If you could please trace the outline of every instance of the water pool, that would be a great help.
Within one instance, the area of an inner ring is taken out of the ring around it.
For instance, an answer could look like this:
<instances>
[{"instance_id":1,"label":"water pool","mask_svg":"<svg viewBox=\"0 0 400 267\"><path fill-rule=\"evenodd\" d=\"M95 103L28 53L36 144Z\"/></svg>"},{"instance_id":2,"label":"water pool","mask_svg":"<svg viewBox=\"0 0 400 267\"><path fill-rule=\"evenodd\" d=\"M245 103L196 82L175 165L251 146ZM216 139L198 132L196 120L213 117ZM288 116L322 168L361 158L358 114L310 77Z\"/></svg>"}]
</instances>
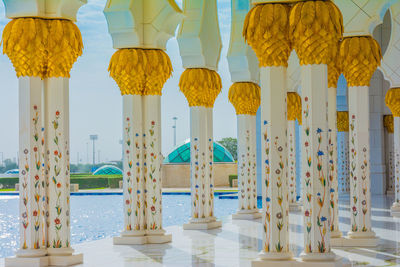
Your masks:
<instances>
[{"instance_id":1,"label":"water pool","mask_svg":"<svg viewBox=\"0 0 400 267\"><path fill-rule=\"evenodd\" d=\"M86 242L119 235L123 227L122 195L97 195L89 196L71 196L71 225L72 245L78 243ZM18 196L0 196L0 258L12 256L19 247L18 208L19 201ZM181 225L186 222L190 216L190 210L191 206L190 199L190 195L169 195L163 195L163 226L177 225ZM238 204L237 199L219 199L216 195L215 200L215 214L218 219L229 215L235 212Z\"/></svg>"}]
</instances>

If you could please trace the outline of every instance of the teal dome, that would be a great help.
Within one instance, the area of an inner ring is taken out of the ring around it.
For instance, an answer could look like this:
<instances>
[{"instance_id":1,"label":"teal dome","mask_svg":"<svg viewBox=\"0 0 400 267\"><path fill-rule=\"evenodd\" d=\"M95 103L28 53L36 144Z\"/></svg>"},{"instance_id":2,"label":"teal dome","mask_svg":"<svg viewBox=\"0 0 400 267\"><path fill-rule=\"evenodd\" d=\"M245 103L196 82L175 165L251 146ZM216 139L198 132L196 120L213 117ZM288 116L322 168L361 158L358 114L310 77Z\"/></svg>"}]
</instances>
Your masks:
<instances>
[{"instance_id":1,"label":"teal dome","mask_svg":"<svg viewBox=\"0 0 400 267\"><path fill-rule=\"evenodd\" d=\"M186 140L184 144L180 145L179 145L165 158L164 163L169 164L167 163L173 164L186 163L190 163L190 140ZM230 163L234 162L233 156L231 154L225 147L220 144L214 141L213 146L214 153L213 156L214 156L213 161L215 163Z\"/></svg>"},{"instance_id":2,"label":"teal dome","mask_svg":"<svg viewBox=\"0 0 400 267\"><path fill-rule=\"evenodd\" d=\"M93 171L93 175L118 175L123 173L122 170L115 166L111 165L105 165L99 168L94 172Z\"/></svg>"}]
</instances>

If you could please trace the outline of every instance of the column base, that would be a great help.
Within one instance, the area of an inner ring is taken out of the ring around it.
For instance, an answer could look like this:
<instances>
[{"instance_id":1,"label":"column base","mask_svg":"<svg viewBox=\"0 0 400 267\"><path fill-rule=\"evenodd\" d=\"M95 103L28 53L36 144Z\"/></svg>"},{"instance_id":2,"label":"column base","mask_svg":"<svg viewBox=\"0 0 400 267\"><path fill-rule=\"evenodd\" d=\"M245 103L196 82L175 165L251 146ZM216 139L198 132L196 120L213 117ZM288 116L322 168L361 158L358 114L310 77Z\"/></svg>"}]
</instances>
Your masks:
<instances>
[{"instance_id":1,"label":"column base","mask_svg":"<svg viewBox=\"0 0 400 267\"><path fill-rule=\"evenodd\" d=\"M212 218L198 219L190 219L189 223L185 224L183 224L183 230L207 230L212 229L219 228L222 226L222 222L221 221L217 221L215 217L210 217Z\"/></svg>"},{"instance_id":2,"label":"column base","mask_svg":"<svg viewBox=\"0 0 400 267\"><path fill-rule=\"evenodd\" d=\"M391 216L396 217L400 217L400 203L396 202L395 201L391 207L390 212L391 210Z\"/></svg>"},{"instance_id":3,"label":"column base","mask_svg":"<svg viewBox=\"0 0 400 267\"><path fill-rule=\"evenodd\" d=\"M70 266L79 264L83 263L83 254L73 254L69 255L58 255L39 257L13 257L5 259L5 267L35 267L58 266Z\"/></svg>"},{"instance_id":4,"label":"column base","mask_svg":"<svg viewBox=\"0 0 400 267\"><path fill-rule=\"evenodd\" d=\"M331 241L331 246L334 247L376 247L379 243L379 238L374 235L376 234L372 231L368 232L349 232L347 236L338 238L332 238Z\"/></svg>"},{"instance_id":5,"label":"column base","mask_svg":"<svg viewBox=\"0 0 400 267\"><path fill-rule=\"evenodd\" d=\"M49 265L49 260L47 256L43 256L45 257L14 257L6 258L4 259L5 267L45 267Z\"/></svg>"},{"instance_id":6,"label":"column base","mask_svg":"<svg viewBox=\"0 0 400 267\"><path fill-rule=\"evenodd\" d=\"M74 255L64 256L48 256L48 262L49 266L70 266L79 264L83 263L83 254L72 254Z\"/></svg>"},{"instance_id":7,"label":"column base","mask_svg":"<svg viewBox=\"0 0 400 267\"><path fill-rule=\"evenodd\" d=\"M387 190L386 193L388 195L394 195L395 193L395 191L393 190Z\"/></svg>"},{"instance_id":8,"label":"column base","mask_svg":"<svg viewBox=\"0 0 400 267\"><path fill-rule=\"evenodd\" d=\"M257 219L262 217L262 213L257 209L253 210L238 210L236 214L232 214L232 219L235 220L250 220Z\"/></svg>"},{"instance_id":9,"label":"column base","mask_svg":"<svg viewBox=\"0 0 400 267\"><path fill-rule=\"evenodd\" d=\"M305 261L299 258L297 258L286 260L264 260L259 258L255 260L252 261L252 267L342 267L344 266L343 261L341 257L336 256L336 257L329 261L323 260Z\"/></svg>"},{"instance_id":10,"label":"column base","mask_svg":"<svg viewBox=\"0 0 400 267\"><path fill-rule=\"evenodd\" d=\"M162 230L150 231L124 231L121 235L120 237L114 237L113 240L113 244L116 245L131 245L154 244L160 244L167 243L172 241L172 235L170 234L165 234L165 230L161 229Z\"/></svg>"},{"instance_id":11,"label":"column base","mask_svg":"<svg viewBox=\"0 0 400 267\"><path fill-rule=\"evenodd\" d=\"M293 202L295 203L289 203L289 211L292 212L297 212L302 210L302 204L298 202Z\"/></svg>"},{"instance_id":12,"label":"column base","mask_svg":"<svg viewBox=\"0 0 400 267\"><path fill-rule=\"evenodd\" d=\"M146 237L147 241L147 244L162 244L172 242L172 234L168 234L162 233L164 234L154 235L147 235Z\"/></svg>"},{"instance_id":13,"label":"column base","mask_svg":"<svg viewBox=\"0 0 400 267\"><path fill-rule=\"evenodd\" d=\"M340 230L336 229L337 230L331 231L331 240L334 239L336 239L342 237L342 232Z\"/></svg>"}]
</instances>

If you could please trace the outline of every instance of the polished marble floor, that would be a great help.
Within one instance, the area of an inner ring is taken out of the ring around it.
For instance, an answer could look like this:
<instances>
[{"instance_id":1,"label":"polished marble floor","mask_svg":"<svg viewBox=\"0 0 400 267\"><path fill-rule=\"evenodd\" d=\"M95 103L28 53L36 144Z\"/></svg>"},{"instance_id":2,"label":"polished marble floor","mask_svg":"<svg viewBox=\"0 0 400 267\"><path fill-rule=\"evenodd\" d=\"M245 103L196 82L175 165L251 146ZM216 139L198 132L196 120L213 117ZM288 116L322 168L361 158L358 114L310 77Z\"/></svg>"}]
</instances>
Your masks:
<instances>
[{"instance_id":1,"label":"polished marble floor","mask_svg":"<svg viewBox=\"0 0 400 267\"><path fill-rule=\"evenodd\" d=\"M262 245L262 228L261 221L249 221L241 220L233 221L229 218L221 218L223 222L222 229L203 231L183 231L181 226L170 226L165 229L173 235L173 242L169 244L159 245L129 246L113 246L111 238L74 245L77 253L84 252L84 264L78 266L119 266L123 267L134 266L238 266L251 266L251 260L257 257ZM373 229L380 238L380 245L375 248L358 248L334 249L335 253L346 258L347 263L352 266L400 266L400 219L395 219L390 216L389 208L394 198L383 196L372 196L372 219ZM296 256L303 250L303 234L301 213L290 213L290 231L291 249ZM348 231L350 227L348 196L340 199L340 228L344 233ZM0 267L4 263L0 261Z\"/></svg>"}]
</instances>

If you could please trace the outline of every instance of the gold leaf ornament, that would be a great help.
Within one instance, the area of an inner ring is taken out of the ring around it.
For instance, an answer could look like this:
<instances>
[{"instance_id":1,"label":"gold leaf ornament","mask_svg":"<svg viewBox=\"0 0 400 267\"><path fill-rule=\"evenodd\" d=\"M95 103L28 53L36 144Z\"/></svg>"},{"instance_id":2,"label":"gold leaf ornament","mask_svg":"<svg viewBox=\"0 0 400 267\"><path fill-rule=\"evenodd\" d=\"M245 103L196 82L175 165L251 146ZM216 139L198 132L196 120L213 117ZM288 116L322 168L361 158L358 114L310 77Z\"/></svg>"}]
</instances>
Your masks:
<instances>
[{"instance_id":1,"label":"gold leaf ornament","mask_svg":"<svg viewBox=\"0 0 400 267\"><path fill-rule=\"evenodd\" d=\"M386 94L385 98L385 102L391 111L394 117L400 117L400 88L391 88Z\"/></svg>"},{"instance_id":2,"label":"gold leaf ornament","mask_svg":"<svg viewBox=\"0 0 400 267\"><path fill-rule=\"evenodd\" d=\"M383 123L385 128L387 129L388 133L394 133L394 120L393 115L384 115L383 118Z\"/></svg>"},{"instance_id":3,"label":"gold leaf ornament","mask_svg":"<svg viewBox=\"0 0 400 267\"><path fill-rule=\"evenodd\" d=\"M157 49L125 48L116 51L111 58L108 70L110 72L110 76L116 81L121 91L121 95L161 95L164 84L171 77L172 71L172 65L169 57L163 50Z\"/></svg>"},{"instance_id":4,"label":"gold leaf ornament","mask_svg":"<svg viewBox=\"0 0 400 267\"><path fill-rule=\"evenodd\" d=\"M339 77L341 73L341 65L339 59L340 46L339 42L333 46L330 50L331 55L330 56L331 60L329 64L328 65L328 88L337 88L337 85Z\"/></svg>"},{"instance_id":5,"label":"gold leaf ornament","mask_svg":"<svg viewBox=\"0 0 400 267\"><path fill-rule=\"evenodd\" d=\"M258 58L260 67L273 66L288 66L288 59L292 50L289 38L289 5L281 4L260 4L254 6L247 14L244 22L243 35L247 43L252 47Z\"/></svg>"},{"instance_id":6,"label":"gold leaf ornament","mask_svg":"<svg viewBox=\"0 0 400 267\"><path fill-rule=\"evenodd\" d=\"M337 128L338 132L348 132L349 130L349 118L348 111L337 111Z\"/></svg>"},{"instance_id":7,"label":"gold leaf ornament","mask_svg":"<svg viewBox=\"0 0 400 267\"><path fill-rule=\"evenodd\" d=\"M343 39L340 48L340 60L343 73L347 81L349 87L356 86L369 86L373 74L377 68L381 63L382 56L380 47L377 41L370 36L357 36L355 37L347 37Z\"/></svg>"},{"instance_id":8,"label":"gold leaf ornament","mask_svg":"<svg viewBox=\"0 0 400 267\"><path fill-rule=\"evenodd\" d=\"M337 48L338 41L342 38L343 32L343 17L338 7L330 0L320 0L316 1L305 1L294 4L290 12L289 23L290 27L289 31L290 39L297 54L300 61L300 65L325 64L329 65L332 60L332 50Z\"/></svg>"},{"instance_id":9,"label":"gold leaf ornament","mask_svg":"<svg viewBox=\"0 0 400 267\"><path fill-rule=\"evenodd\" d=\"M188 101L190 107L197 106L209 107L213 107L215 100L220 92L222 88L222 84L221 79L217 72L204 68L187 68L182 74L180 78L179 85L180 89L185 96Z\"/></svg>"},{"instance_id":10,"label":"gold leaf ornament","mask_svg":"<svg viewBox=\"0 0 400 267\"><path fill-rule=\"evenodd\" d=\"M235 108L237 116L243 114L249 115L256 115L258 109L260 105L260 88L257 84L250 82L236 82L230 87L228 97L229 100Z\"/></svg>"},{"instance_id":11,"label":"gold leaf ornament","mask_svg":"<svg viewBox=\"0 0 400 267\"><path fill-rule=\"evenodd\" d=\"M17 18L10 21L4 29L2 37L3 49L3 53L9 57L14 67L18 77L27 76L39 77L43 79L51 77L70 77L69 73L78 57L82 55L83 47L81 34L78 27L71 21L63 19L22 18Z\"/></svg>"},{"instance_id":12,"label":"gold leaf ornament","mask_svg":"<svg viewBox=\"0 0 400 267\"><path fill-rule=\"evenodd\" d=\"M288 92L287 95L287 120L292 121L296 120L297 119L300 126L302 123L302 104L300 95L295 92Z\"/></svg>"}]
</instances>

